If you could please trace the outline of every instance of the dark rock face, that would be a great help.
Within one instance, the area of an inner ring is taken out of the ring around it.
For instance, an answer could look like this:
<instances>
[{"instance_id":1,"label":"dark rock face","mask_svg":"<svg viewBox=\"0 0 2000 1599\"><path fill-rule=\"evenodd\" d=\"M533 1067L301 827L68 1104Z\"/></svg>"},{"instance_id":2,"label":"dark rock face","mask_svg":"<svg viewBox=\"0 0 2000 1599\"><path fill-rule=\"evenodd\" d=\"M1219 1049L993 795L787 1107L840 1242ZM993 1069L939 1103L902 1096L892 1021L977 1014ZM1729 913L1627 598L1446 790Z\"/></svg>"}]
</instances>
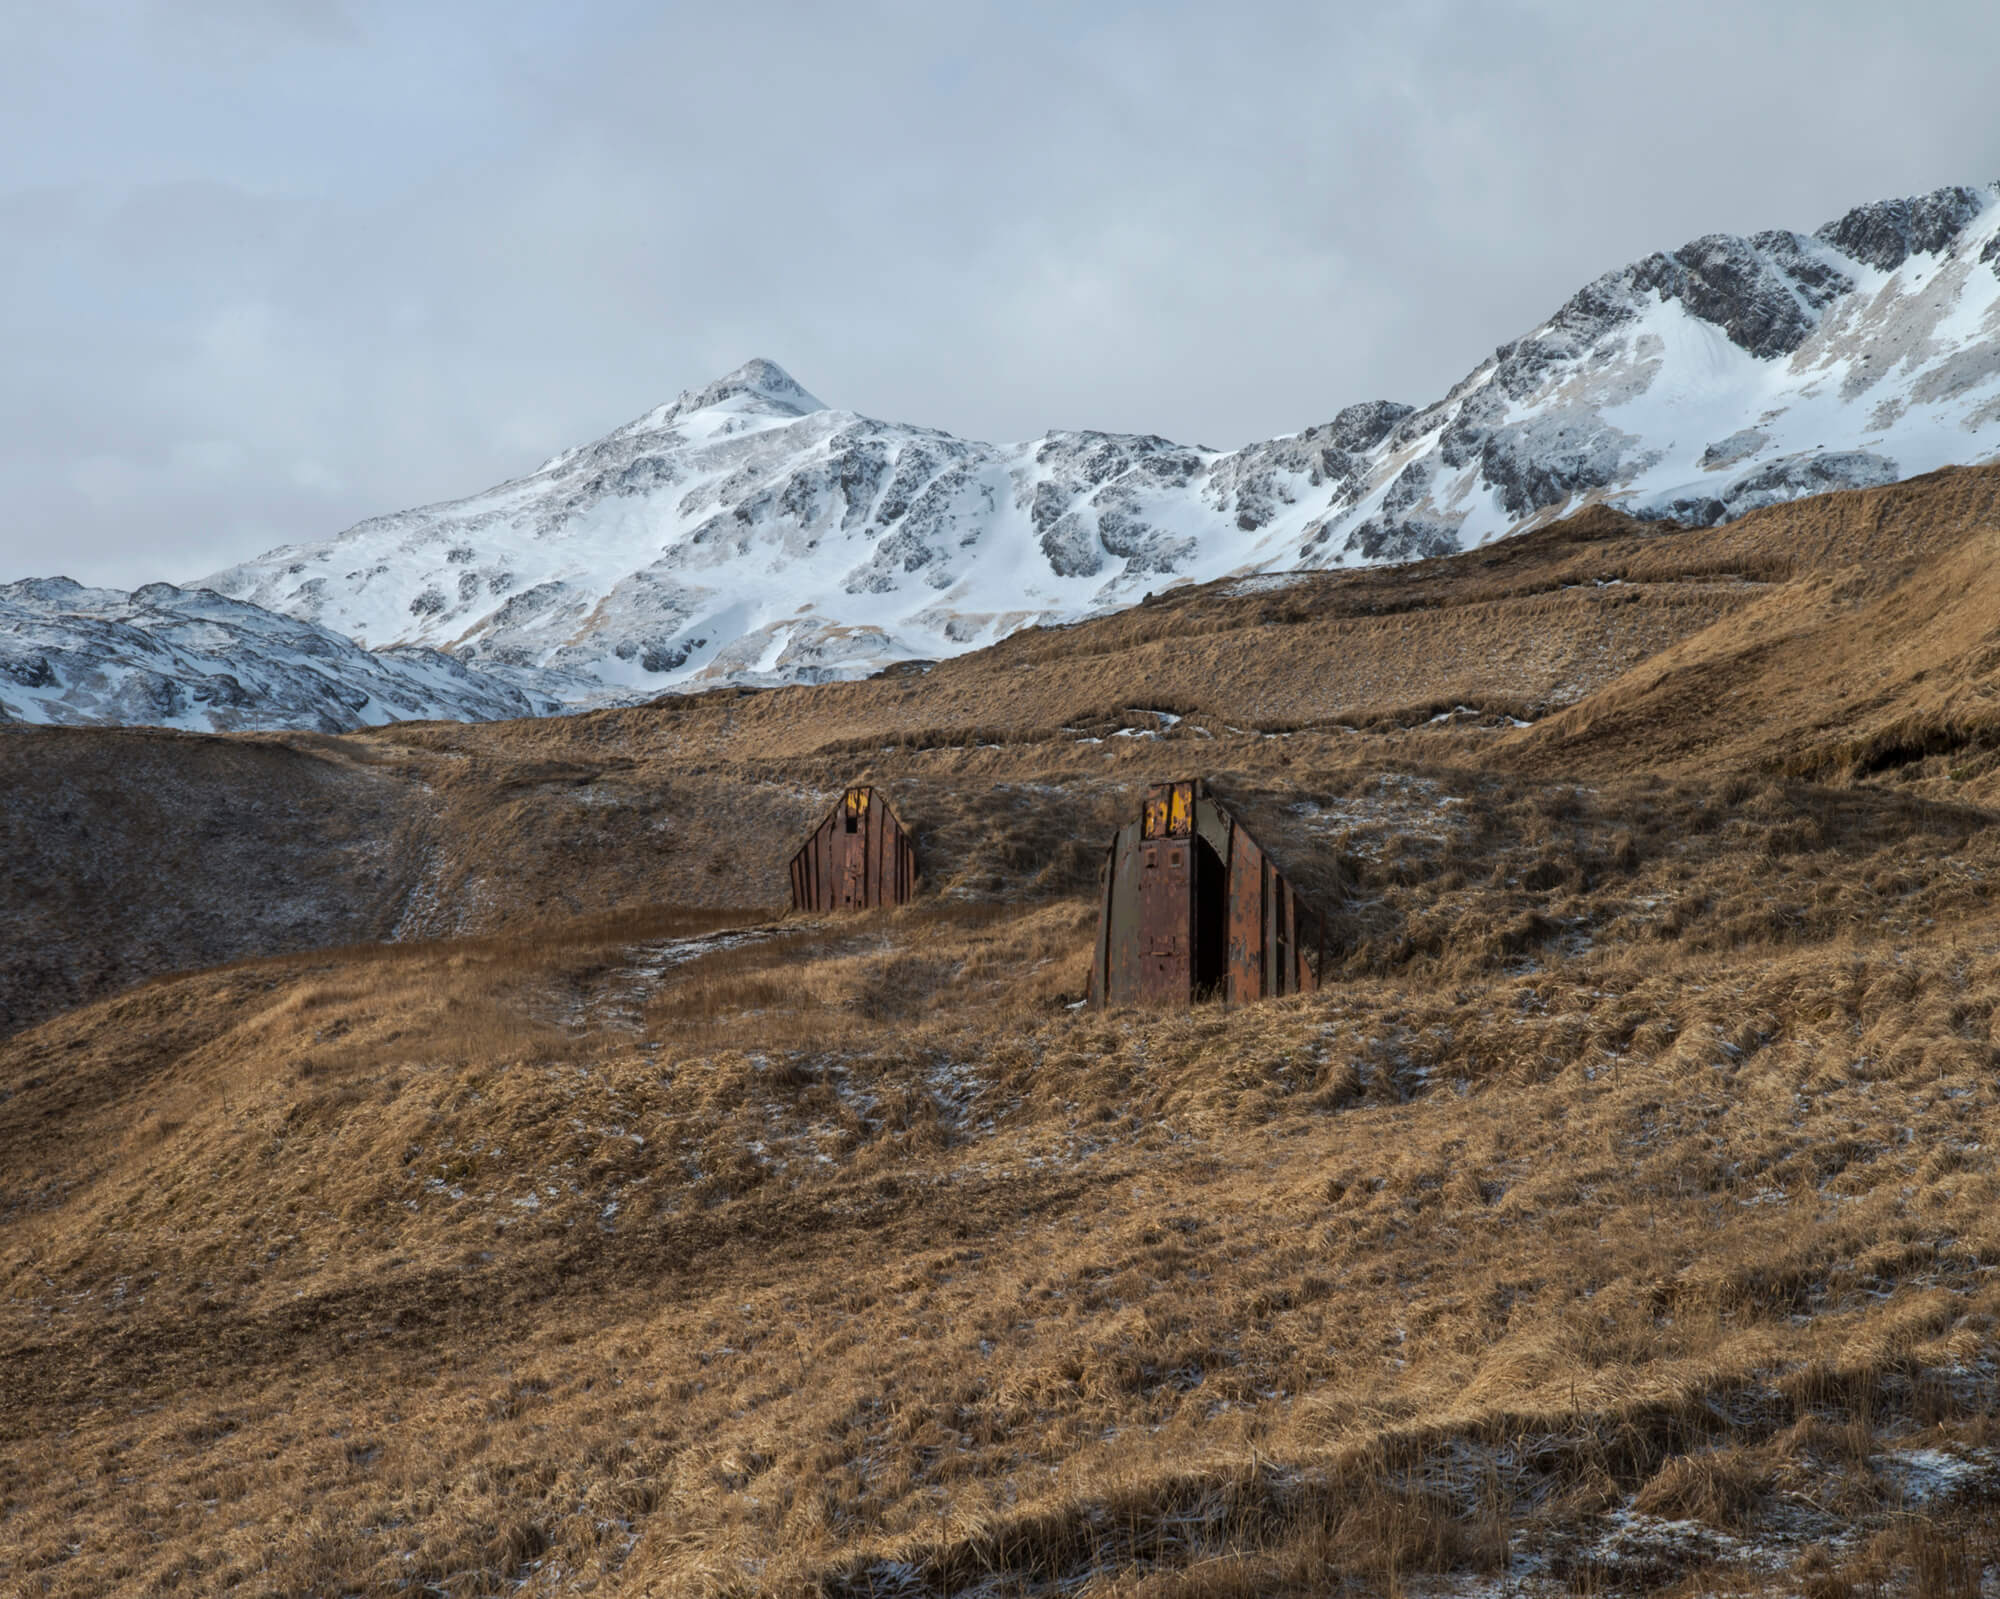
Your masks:
<instances>
[{"instance_id":1,"label":"dark rock face","mask_svg":"<svg viewBox=\"0 0 2000 1599\"><path fill-rule=\"evenodd\" d=\"M641 665L647 672L664 673L676 670L685 664L695 650L704 646L707 640L699 638L673 644L656 644L646 647L641 657Z\"/></svg>"},{"instance_id":2,"label":"dark rock face","mask_svg":"<svg viewBox=\"0 0 2000 1599\"><path fill-rule=\"evenodd\" d=\"M1784 458L1750 472L1732 484L1726 494L1732 516L1761 506L1834 490L1881 486L1896 481L1901 474L1894 460L1871 451L1828 451Z\"/></svg>"},{"instance_id":3,"label":"dark rock face","mask_svg":"<svg viewBox=\"0 0 2000 1599\"><path fill-rule=\"evenodd\" d=\"M1670 521L1689 527L1711 527L1727 519L1729 514L1728 505L1723 499L1708 495L1679 496L1669 501L1636 509L1633 514L1640 521Z\"/></svg>"},{"instance_id":4,"label":"dark rock face","mask_svg":"<svg viewBox=\"0 0 2000 1599\"><path fill-rule=\"evenodd\" d=\"M1815 312L1839 294L1851 290L1853 282L1815 261L1809 263L1810 282L1800 283L1781 268L1780 259L1804 264L1804 254L1793 235L1777 235L1782 255L1760 249L1752 240L1713 234L1686 245L1672 257L1679 270L1673 293L1690 311L1721 328L1735 344L1761 359L1791 353L1810 335L1817 323Z\"/></svg>"},{"instance_id":5,"label":"dark rock face","mask_svg":"<svg viewBox=\"0 0 2000 1599\"><path fill-rule=\"evenodd\" d=\"M0 672L22 687L35 688L54 685L58 679L46 655L37 653L0 659Z\"/></svg>"},{"instance_id":6,"label":"dark rock face","mask_svg":"<svg viewBox=\"0 0 2000 1599\"><path fill-rule=\"evenodd\" d=\"M1344 507L1353 504L1352 494L1369 467L1371 455L1414 411L1413 407L1389 401L1373 401L1346 407L1331 422L1310 427L1299 433L1250 447L1215 462L1209 471L1208 499L1220 513L1234 513L1235 526L1248 533L1263 528L1295 500L1289 479L1302 475L1309 490L1331 485L1333 502Z\"/></svg>"},{"instance_id":7,"label":"dark rock face","mask_svg":"<svg viewBox=\"0 0 2000 1599\"><path fill-rule=\"evenodd\" d=\"M1760 358L1771 358L1797 350L1817 324L1817 312L1853 287L1853 281L1816 256L1798 235L1773 231L1750 239L1729 235L1706 235L1669 254L1655 254L1589 285L1562 308L1547 329L1502 350L1500 379L1510 396L1524 398L1551 362L1573 359L1610 332L1635 318L1647 293L1682 303L1691 313L1720 328L1739 347Z\"/></svg>"},{"instance_id":8,"label":"dark rock face","mask_svg":"<svg viewBox=\"0 0 2000 1599\"><path fill-rule=\"evenodd\" d=\"M1643 520L1670 520L1689 526L1710 527L1761 508L1818 493L1879 486L1896 481L1902 475L1895 460L1872 451L1814 451L1784 457L1751 470L1713 494L1686 495L1666 502L1635 508L1634 514Z\"/></svg>"},{"instance_id":9,"label":"dark rock face","mask_svg":"<svg viewBox=\"0 0 2000 1599\"><path fill-rule=\"evenodd\" d=\"M1370 560L1414 560L1452 553L1459 548L1456 528L1430 518L1406 517L1397 522L1376 516L1353 528L1343 546L1343 551Z\"/></svg>"},{"instance_id":10,"label":"dark rock face","mask_svg":"<svg viewBox=\"0 0 2000 1599\"><path fill-rule=\"evenodd\" d=\"M1815 237L1878 269L1891 272L1913 254L1941 251L1985 205L1989 196L1982 190L1953 185L1919 197L1884 201L1858 207L1819 229Z\"/></svg>"},{"instance_id":11,"label":"dark rock face","mask_svg":"<svg viewBox=\"0 0 2000 1599\"><path fill-rule=\"evenodd\" d=\"M1308 433L1324 433L1329 448L1348 455L1374 449L1401 421L1415 413L1415 407L1391 401L1372 401L1350 406L1337 413L1332 422Z\"/></svg>"},{"instance_id":12,"label":"dark rock face","mask_svg":"<svg viewBox=\"0 0 2000 1599\"><path fill-rule=\"evenodd\" d=\"M1705 469L1720 469L1750 456L1769 442L1769 435L1759 428L1740 429L1726 438L1711 443L1704 449L1698 464Z\"/></svg>"},{"instance_id":13,"label":"dark rock face","mask_svg":"<svg viewBox=\"0 0 2000 1599\"><path fill-rule=\"evenodd\" d=\"M1580 492L1607 486L1650 460L1634 440L1590 413L1568 412L1534 418L1497 430L1485 440L1480 453L1482 475L1497 491L1508 514L1520 517L1563 501Z\"/></svg>"},{"instance_id":14,"label":"dark rock face","mask_svg":"<svg viewBox=\"0 0 2000 1599\"><path fill-rule=\"evenodd\" d=\"M238 709L254 704L254 697L233 674L225 672L203 678L196 683L192 690L194 700L205 705Z\"/></svg>"}]
</instances>

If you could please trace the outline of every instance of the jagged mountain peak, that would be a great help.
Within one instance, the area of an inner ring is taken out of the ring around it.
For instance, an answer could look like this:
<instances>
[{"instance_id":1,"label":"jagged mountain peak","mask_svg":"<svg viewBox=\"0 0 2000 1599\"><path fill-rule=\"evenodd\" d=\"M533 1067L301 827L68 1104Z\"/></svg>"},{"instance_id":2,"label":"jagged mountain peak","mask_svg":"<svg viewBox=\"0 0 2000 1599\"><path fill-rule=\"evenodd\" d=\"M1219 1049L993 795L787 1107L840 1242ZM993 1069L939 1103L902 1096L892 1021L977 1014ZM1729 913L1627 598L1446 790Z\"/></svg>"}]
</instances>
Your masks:
<instances>
[{"instance_id":1,"label":"jagged mountain peak","mask_svg":"<svg viewBox=\"0 0 2000 1599\"><path fill-rule=\"evenodd\" d=\"M1993 187L1957 187L1857 207L1814 233L1708 234L1601 275L1427 406L1353 405L1285 437L1224 453L1153 438L1074 430L1001 446L827 408L775 363L759 358L520 479L467 499L376 518L322 543L285 548L205 580L209 587L375 646L425 645L502 674L559 673L565 700L621 699L726 681L773 683L858 675L902 659L961 653L1028 624L1060 622L1134 602L1149 590L1251 572L1407 559L1475 546L1599 501L1639 516L1706 524L1824 489L1870 485L2000 454L2000 211Z\"/></svg>"},{"instance_id":2,"label":"jagged mountain peak","mask_svg":"<svg viewBox=\"0 0 2000 1599\"><path fill-rule=\"evenodd\" d=\"M1883 272L1893 271L1912 255L1933 254L1945 249L1992 203L1997 185L1973 186L1946 186L1922 195L1869 203L1854 208L1818 229L1813 237Z\"/></svg>"},{"instance_id":3,"label":"jagged mountain peak","mask_svg":"<svg viewBox=\"0 0 2000 1599\"><path fill-rule=\"evenodd\" d=\"M795 418L828 408L809 392L778 364L759 356L699 389L685 391L663 410L663 420L675 420L702 412L724 410L745 414Z\"/></svg>"}]
</instances>

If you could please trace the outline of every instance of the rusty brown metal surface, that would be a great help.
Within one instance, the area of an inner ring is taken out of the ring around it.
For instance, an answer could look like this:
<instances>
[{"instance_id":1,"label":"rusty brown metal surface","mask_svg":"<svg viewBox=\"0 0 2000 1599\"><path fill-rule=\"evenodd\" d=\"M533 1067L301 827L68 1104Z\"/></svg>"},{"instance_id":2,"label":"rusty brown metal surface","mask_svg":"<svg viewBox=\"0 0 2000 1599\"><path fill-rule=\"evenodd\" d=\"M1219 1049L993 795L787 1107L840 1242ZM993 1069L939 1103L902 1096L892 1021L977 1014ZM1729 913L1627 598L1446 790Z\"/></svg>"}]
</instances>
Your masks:
<instances>
[{"instance_id":1,"label":"rusty brown metal surface","mask_svg":"<svg viewBox=\"0 0 2000 1599\"><path fill-rule=\"evenodd\" d=\"M1135 820L1119 832L1113 844L1107 937L1107 1003L1128 1004L1136 1001L1140 986L1142 962L1140 887L1141 822Z\"/></svg>"},{"instance_id":2,"label":"rusty brown metal surface","mask_svg":"<svg viewBox=\"0 0 2000 1599\"><path fill-rule=\"evenodd\" d=\"M1140 938L1142 959L1137 1001L1149 1004L1186 1003L1192 995L1193 975L1191 942L1193 866L1193 841L1186 837L1169 836L1144 840L1140 849Z\"/></svg>"},{"instance_id":3,"label":"rusty brown metal surface","mask_svg":"<svg viewBox=\"0 0 2000 1599\"><path fill-rule=\"evenodd\" d=\"M1213 799L1198 793L1194 811L1194 833L1206 841L1225 868L1230 863L1234 828L1233 818Z\"/></svg>"},{"instance_id":4,"label":"rusty brown metal surface","mask_svg":"<svg viewBox=\"0 0 2000 1599\"><path fill-rule=\"evenodd\" d=\"M1278 907L1277 928L1277 978L1276 991L1282 994L1296 993L1298 989L1297 973L1298 969L1295 929L1296 915L1296 894L1289 882L1274 872L1274 897Z\"/></svg>"},{"instance_id":5,"label":"rusty brown metal surface","mask_svg":"<svg viewBox=\"0 0 2000 1599\"><path fill-rule=\"evenodd\" d=\"M1116 836L1107 858L1092 972L1092 998L1099 1004L1183 1005L1217 992L1231 1004L1318 989L1325 966L1328 929L1322 914L1306 903L1248 831L1196 781L1155 785L1148 791L1139 816Z\"/></svg>"},{"instance_id":6,"label":"rusty brown metal surface","mask_svg":"<svg viewBox=\"0 0 2000 1599\"><path fill-rule=\"evenodd\" d=\"M1265 861L1261 849L1240 824L1233 829L1229 877L1227 998L1230 1003L1247 1003L1264 997L1263 948Z\"/></svg>"},{"instance_id":7,"label":"rusty brown metal surface","mask_svg":"<svg viewBox=\"0 0 2000 1599\"><path fill-rule=\"evenodd\" d=\"M884 796L870 787L849 788L793 856L790 867L793 908L802 911L856 910L905 903L915 892L917 876L914 846Z\"/></svg>"}]
</instances>

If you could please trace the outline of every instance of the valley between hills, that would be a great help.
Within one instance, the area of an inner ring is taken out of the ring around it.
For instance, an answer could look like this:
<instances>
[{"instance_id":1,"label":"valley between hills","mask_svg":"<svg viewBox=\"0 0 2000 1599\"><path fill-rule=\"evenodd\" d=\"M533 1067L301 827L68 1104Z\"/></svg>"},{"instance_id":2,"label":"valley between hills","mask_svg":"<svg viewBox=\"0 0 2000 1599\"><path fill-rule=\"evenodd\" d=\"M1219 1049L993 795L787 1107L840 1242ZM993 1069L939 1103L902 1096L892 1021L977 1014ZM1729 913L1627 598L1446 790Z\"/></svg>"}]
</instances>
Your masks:
<instances>
[{"instance_id":1,"label":"valley between hills","mask_svg":"<svg viewBox=\"0 0 2000 1599\"><path fill-rule=\"evenodd\" d=\"M1593 508L1475 551L1401 566L1226 580L851 683L713 692L564 717L319 734L0 726L0 1589L27 1594L1524 1594L1975 1595L2000 1576L2000 1022L2000 467L1963 467L1685 529ZM1321 991L1234 1009L1090 1010L1084 1000L1103 846L1152 781L1221 775L1287 822L1338 909ZM924 891L907 907L838 919L783 912L788 854L848 781L878 784L915 834Z\"/></svg>"}]
</instances>

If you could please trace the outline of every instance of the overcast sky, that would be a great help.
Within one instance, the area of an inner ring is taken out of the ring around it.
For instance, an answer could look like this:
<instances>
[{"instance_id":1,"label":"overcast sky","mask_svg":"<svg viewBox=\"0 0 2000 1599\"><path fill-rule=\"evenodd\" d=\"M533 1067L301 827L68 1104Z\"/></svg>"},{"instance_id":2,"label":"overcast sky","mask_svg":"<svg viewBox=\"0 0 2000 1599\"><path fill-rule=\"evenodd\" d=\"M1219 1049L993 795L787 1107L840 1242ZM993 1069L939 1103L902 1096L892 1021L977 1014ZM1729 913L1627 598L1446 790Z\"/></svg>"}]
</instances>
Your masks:
<instances>
[{"instance_id":1,"label":"overcast sky","mask_svg":"<svg viewBox=\"0 0 2000 1599\"><path fill-rule=\"evenodd\" d=\"M62 572L90 582L185 581L263 549L508 478L758 354L776 360L829 404L1001 441L1082 425L1226 446L1301 428L1361 398L1427 401L1602 270L1707 231L1815 226L1860 201L2000 177L2000 6L1968 3L1414 0L1307 4L664 4L328 0L0 0L0 580Z\"/></svg>"}]
</instances>

